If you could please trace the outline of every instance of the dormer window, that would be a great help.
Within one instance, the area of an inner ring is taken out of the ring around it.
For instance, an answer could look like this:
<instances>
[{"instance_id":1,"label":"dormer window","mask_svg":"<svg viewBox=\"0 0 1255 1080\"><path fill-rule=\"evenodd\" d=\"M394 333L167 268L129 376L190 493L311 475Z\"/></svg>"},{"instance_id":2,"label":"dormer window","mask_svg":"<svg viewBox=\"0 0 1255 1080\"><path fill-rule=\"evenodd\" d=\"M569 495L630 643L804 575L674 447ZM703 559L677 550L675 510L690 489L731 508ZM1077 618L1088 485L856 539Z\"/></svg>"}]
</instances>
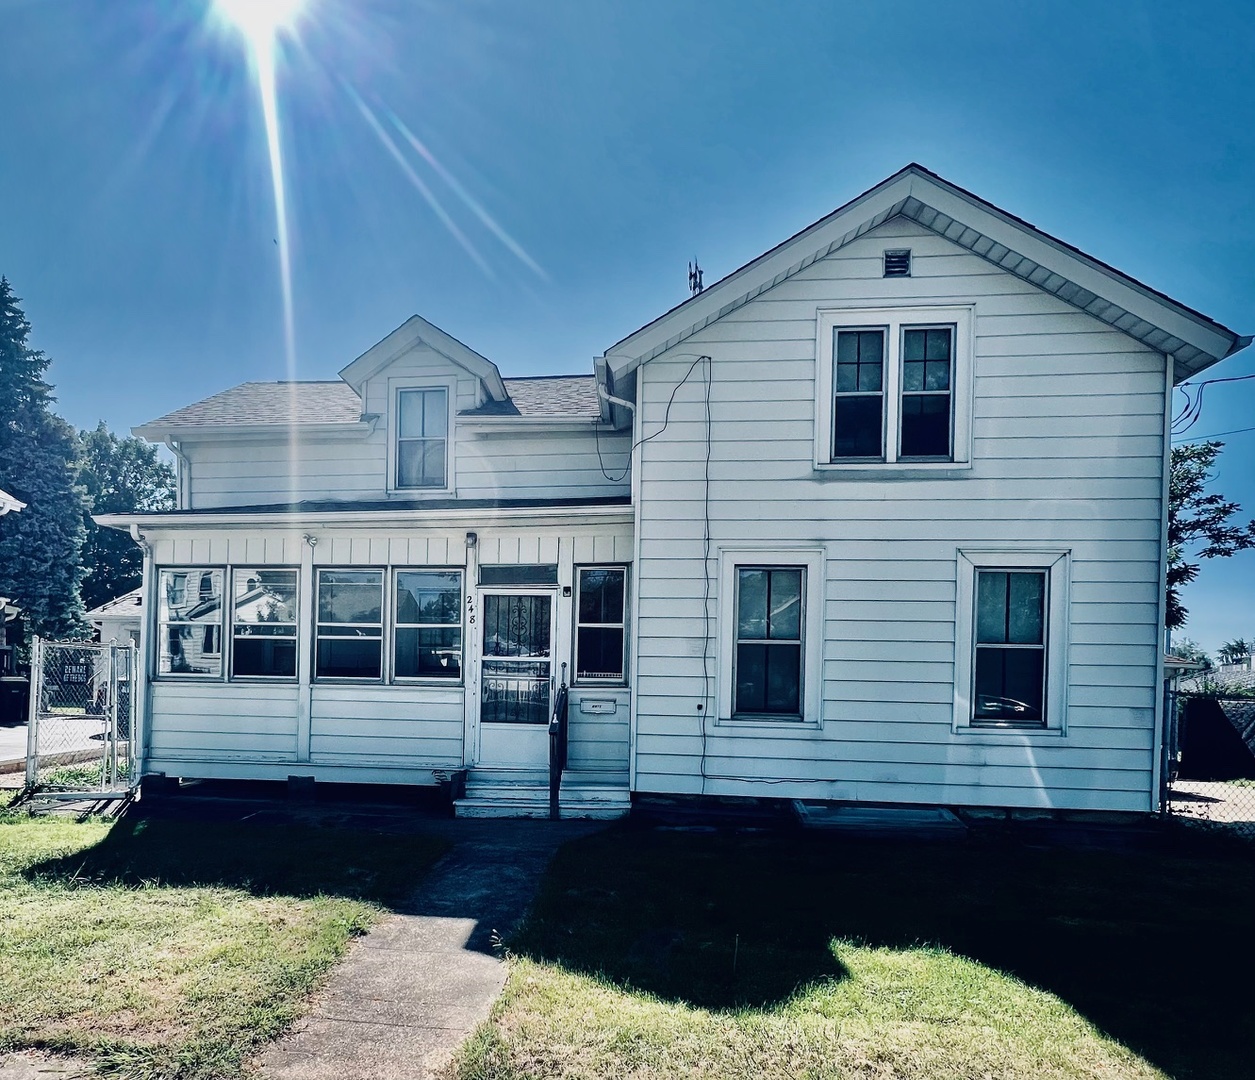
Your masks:
<instances>
[{"instance_id":1,"label":"dormer window","mask_svg":"<svg viewBox=\"0 0 1255 1080\"><path fill-rule=\"evenodd\" d=\"M448 485L448 390L444 388L401 389L397 394L396 453L396 488L401 489L445 489Z\"/></svg>"}]
</instances>

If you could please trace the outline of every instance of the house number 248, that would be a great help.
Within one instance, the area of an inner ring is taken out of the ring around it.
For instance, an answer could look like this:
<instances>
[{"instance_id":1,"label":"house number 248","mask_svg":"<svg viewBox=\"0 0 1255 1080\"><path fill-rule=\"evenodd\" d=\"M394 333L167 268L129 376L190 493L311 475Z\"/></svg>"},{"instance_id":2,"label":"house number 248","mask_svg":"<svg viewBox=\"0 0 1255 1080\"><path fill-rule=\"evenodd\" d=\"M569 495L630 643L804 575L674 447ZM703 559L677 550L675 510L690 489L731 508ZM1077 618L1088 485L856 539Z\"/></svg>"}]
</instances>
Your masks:
<instances>
[{"instance_id":1,"label":"house number 248","mask_svg":"<svg viewBox=\"0 0 1255 1080\"><path fill-rule=\"evenodd\" d=\"M467 594L466 599L466 605L468 625L474 625L476 620L475 613L474 598L472 594Z\"/></svg>"}]
</instances>

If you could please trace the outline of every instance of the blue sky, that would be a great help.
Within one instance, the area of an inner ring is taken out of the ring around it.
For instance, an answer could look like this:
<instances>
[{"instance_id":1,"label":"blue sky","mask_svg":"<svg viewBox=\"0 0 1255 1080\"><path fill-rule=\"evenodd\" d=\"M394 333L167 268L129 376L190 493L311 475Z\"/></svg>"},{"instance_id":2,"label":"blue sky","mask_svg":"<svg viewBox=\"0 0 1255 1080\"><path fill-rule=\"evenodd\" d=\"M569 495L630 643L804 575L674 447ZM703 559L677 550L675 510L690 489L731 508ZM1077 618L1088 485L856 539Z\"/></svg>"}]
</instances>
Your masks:
<instances>
[{"instance_id":1,"label":"blue sky","mask_svg":"<svg viewBox=\"0 0 1255 1080\"><path fill-rule=\"evenodd\" d=\"M712 2L312 0L297 40L286 41L279 87L289 187L298 376L325 379L416 311L496 361L506 375L590 370L591 357L686 296L686 260L697 254L709 283L913 160L1244 333L1255 332L1255 24L1248 4L1130 3ZM0 71L0 260L49 355L63 415L82 427L101 419L120 431L240 381L285 376L275 228L260 111L239 40L210 19L208 0L0 0L6 48ZM1228 636L1255 636L1255 552L1208 566L1187 595L1191 635L1213 648ZM399 142L390 109L438 164L402 147L412 169L475 251L475 257L450 233L365 120L349 87ZM1255 381L1213 387L1191 436L1255 425ZM1255 431L1230 436L1218 484L1255 514ZM1212 377L1255 373L1255 348L1211 370ZM527 260L480 221L446 178L484 209Z\"/></svg>"}]
</instances>

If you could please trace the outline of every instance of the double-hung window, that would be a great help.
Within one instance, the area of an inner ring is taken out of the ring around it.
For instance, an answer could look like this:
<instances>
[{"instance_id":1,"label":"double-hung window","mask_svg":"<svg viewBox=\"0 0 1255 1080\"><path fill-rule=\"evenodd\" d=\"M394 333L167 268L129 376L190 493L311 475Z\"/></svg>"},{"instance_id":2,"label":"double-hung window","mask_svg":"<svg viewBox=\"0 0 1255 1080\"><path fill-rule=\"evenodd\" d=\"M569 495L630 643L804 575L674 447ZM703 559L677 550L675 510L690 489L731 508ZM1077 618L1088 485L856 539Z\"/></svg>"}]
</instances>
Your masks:
<instances>
[{"instance_id":1,"label":"double-hung window","mask_svg":"<svg viewBox=\"0 0 1255 1080\"><path fill-rule=\"evenodd\" d=\"M381 680L383 649L383 570L324 569L318 572L315 677L373 680Z\"/></svg>"},{"instance_id":2,"label":"double-hung window","mask_svg":"<svg viewBox=\"0 0 1255 1080\"><path fill-rule=\"evenodd\" d=\"M235 567L233 571L232 640L231 675L240 678L294 678L297 673L297 585L298 573L295 569L249 568Z\"/></svg>"},{"instance_id":3,"label":"double-hung window","mask_svg":"<svg viewBox=\"0 0 1255 1080\"><path fill-rule=\"evenodd\" d=\"M222 677L223 570L216 568L190 568L186 569L162 569L158 576L158 643L157 674L163 676L193 676Z\"/></svg>"},{"instance_id":4,"label":"double-hung window","mask_svg":"<svg viewBox=\"0 0 1255 1080\"><path fill-rule=\"evenodd\" d=\"M577 618L575 652L575 678L577 682L622 683L625 677L625 655L626 651L625 616L626 568L622 567L582 567L577 570Z\"/></svg>"},{"instance_id":5,"label":"double-hung window","mask_svg":"<svg viewBox=\"0 0 1255 1080\"><path fill-rule=\"evenodd\" d=\"M454 570L419 569L399 569L394 573L393 638L393 675L397 678L459 680L462 673L462 572Z\"/></svg>"},{"instance_id":6,"label":"double-hung window","mask_svg":"<svg viewBox=\"0 0 1255 1080\"><path fill-rule=\"evenodd\" d=\"M815 457L817 469L864 469L888 465L922 468L950 467L970 461L971 310L967 308L896 308L883 310L844 310L820 312L819 321Z\"/></svg>"},{"instance_id":7,"label":"double-hung window","mask_svg":"<svg viewBox=\"0 0 1255 1080\"><path fill-rule=\"evenodd\" d=\"M960 729L1041 729L1062 733L1066 707L1069 558L1066 552L967 551L960 552L956 652L956 727Z\"/></svg>"},{"instance_id":8,"label":"double-hung window","mask_svg":"<svg viewBox=\"0 0 1255 1080\"><path fill-rule=\"evenodd\" d=\"M396 401L395 487L399 489L443 489L448 487L448 390L445 386L397 390Z\"/></svg>"},{"instance_id":9,"label":"double-hung window","mask_svg":"<svg viewBox=\"0 0 1255 1080\"><path fill-rule=\"evenodd\" d=\"M822 663L823 551L816 549L728 549L720 551L719 606L720 628L718 722L739 723L751 722L820 725Z\"/></svg>"}]
</instances>

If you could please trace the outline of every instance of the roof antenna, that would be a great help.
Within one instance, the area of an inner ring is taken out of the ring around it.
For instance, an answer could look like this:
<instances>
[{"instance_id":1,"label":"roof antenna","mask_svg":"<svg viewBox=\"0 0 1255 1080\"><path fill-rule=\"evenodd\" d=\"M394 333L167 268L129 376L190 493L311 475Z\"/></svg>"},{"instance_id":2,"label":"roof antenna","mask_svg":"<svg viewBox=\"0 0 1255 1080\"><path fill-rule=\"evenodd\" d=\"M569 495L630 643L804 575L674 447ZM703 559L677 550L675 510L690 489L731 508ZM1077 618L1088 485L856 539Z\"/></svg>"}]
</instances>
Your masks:
<instances>
[{"instance_id":1,"label":"roof antenna","mask_svg":"<svg viewBox=\"0 0 1255 1080\"><path fill-rule=\"evenodd\" d=\"M695 296L703 291L703 272L695 257L689 264L688 269L688 283L691 295Z\"/></svg>"}]
</instances>

